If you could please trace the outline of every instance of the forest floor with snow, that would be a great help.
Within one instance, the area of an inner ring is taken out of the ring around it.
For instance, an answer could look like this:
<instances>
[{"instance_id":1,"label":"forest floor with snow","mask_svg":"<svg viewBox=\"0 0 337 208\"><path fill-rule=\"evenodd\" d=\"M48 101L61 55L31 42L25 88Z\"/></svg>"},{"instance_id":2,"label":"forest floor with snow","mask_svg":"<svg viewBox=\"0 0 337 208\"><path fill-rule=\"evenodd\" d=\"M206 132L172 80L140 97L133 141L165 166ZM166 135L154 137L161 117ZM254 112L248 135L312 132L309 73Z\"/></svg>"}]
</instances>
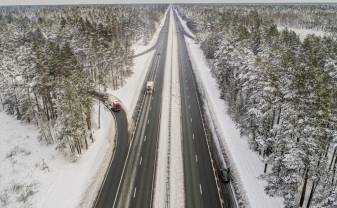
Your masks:
<instances>
[{"instance_id":1,"label":"forest floor with snow","mask_svg":"<svg viewBox=\"0 0 337 208\"><path fill-rule=\"evenodd\" d=\"M268 196L264 191L264 187L266 184L260 177L263 172L264 165L256 153L249 148L248 139L244 136L240 136L240 131L236 126L227 111L227 106L225 101L220 98L220 91L217 85L216 79L212 74L211 70L200 46L200 45L193 40L185 36L187 46L193 69L196 75L199 87L201 91L209 124L214 136L217 140L214 142L220 145L217 149L221 150L223 146L230 163L231 172L234 174L241 191L241 196L247 205L247 207L258 208L279 208L283 207L283 203L282 199ZM188 34L193 33L186 27L184 27Z\"/></svg>"},{"instance_id":2,"label":"forest floor with snow","mask_svg":"<svg viewBox=\"0 0 337 208\"><path fill-rule=\"evenodd\" d=\"M315 35L321 37L332 35L326 32L321 30L309 29L302 28L288 27L283 26L279 25L277 27L279 31L287 29L290 30L294 31L299 37L302 42L306 37L308 35Z\"/></svg>"},{"instance_id":3,"label":"forest floor with snow","mask_svg":"<svg viewBox=\"0 0 337 208\"><path fill-rule=\"evenodd\" d=\"M92 114L93 118L92 125L94 132L94 138L95 142L91 144L89 149L81 155L76 162L72 161L55 149L55 145L48 145L39 141L39 133L36 126L23 123L8 115L3 112L0 112L0 181L0 207L9 208L29 207L40 208L61 208L86 207L81 202L84 195L88 194L86 191L89 186L92 191L98 188L97 183L97 176L101 175L102 166L113 149L114 145L114 120L110 111L101 106L101 128L98 130L97 121L97 113L98 105L95 104Z\"/></svg>"}]
</instances>

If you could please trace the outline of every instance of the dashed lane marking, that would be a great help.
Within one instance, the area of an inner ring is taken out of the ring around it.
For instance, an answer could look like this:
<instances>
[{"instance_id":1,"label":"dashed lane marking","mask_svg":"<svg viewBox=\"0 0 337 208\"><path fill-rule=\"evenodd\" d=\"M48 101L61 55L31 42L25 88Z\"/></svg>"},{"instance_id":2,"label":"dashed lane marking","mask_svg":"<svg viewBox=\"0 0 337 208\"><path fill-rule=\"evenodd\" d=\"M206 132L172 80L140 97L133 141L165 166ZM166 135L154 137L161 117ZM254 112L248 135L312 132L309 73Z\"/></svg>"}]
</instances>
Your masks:
<instances>
[{"instance_id":1,"label":"dashed lane marking","mask_svg":"<svg viewBox=\"0 0 337 208\"><path fill-rule=\"evenodd\" d=\"M133 198L135 198L137 189L136 190L136 186L134 189Z\"/></svg>"}]
</instances>

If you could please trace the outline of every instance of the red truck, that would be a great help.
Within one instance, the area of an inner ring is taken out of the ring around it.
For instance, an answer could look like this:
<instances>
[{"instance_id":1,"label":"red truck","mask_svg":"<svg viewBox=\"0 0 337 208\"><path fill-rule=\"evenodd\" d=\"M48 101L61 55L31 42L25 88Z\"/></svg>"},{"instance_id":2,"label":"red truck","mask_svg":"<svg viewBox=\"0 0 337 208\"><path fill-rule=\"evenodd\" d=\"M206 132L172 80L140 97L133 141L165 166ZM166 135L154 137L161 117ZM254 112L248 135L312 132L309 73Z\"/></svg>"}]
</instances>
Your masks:
<instances>
[{"instance_id":1,"label":"red truck","mask_svg":"<svg viewBox=\"0 0 337 208\"><path fill-rule=\"evenodd\" d=\"M115 101L112 101L112 105L111 110L115 112L118 112L122 110L120 109L122 109L120 104L117 100L113 100Z\"/></svg>"}]
</instances>

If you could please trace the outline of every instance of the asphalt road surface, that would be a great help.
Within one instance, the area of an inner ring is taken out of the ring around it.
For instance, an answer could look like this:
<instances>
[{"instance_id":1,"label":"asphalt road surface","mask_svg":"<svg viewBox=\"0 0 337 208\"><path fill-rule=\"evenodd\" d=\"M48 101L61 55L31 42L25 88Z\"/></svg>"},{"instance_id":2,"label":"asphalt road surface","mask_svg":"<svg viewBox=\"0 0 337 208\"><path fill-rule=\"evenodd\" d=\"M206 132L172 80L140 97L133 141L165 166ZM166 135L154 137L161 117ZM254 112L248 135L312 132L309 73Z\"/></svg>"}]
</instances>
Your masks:
<instances>
[{"instance_id":1,"label":"asphalt road surface","mask_svg":"<svg viewBox=\"0 0 337 208\"><path fill-rule=\"evenodd\" d=\"M154 92L151 94L146 94L144 85L144 95L139 118L136 124L136 129L132 138L132 143L126 164L116 201L112 206L106 206L110 208L115 207L150 208L152 205L156 168L156 161L158 144L161 110L162 96L163 78L165 66L169 21L169 13L167 13L166 20L159 35L155 51L147 81L154 81Z\"/></svg>"},{"instance_id":2,"label":"asphalt road surface","mask_svg":"<svg viewBox=\"0 0 337 208\"><path fill-rule=\"evenodd\" d=\"M123 168L126 158L129 147L128 134L128 125L126 115L124 111L116 112L112 112L116 120L117 131L116 136L116 140L117 138L115 150L113 157L110 162L108 171L104 180L104 183L100 190L98 195L95 201L95 207L107 207L112 198L116 195L118 186L118 182L121 177Z\"/></svg>"},{"instance_id":3,"label":"asphalt road surface","mask_svg":"<svg viewBox=\"0 0 337 208\"><path fill-rule=\"evenodd\" d=\"M174 13L175 21L177 29L178 51L180 71L181 101L183 140L183 153L184 171L185 193L185 203L187 208L204 208L231 207L235 207L232 193L228 184L222 184L218 179L218 170L216 161L212 159L211 149L212 145L211 141L207 139L205 127L203 123L202 104L202 100L199 95L197 85L188 53L184 37L185 32L175 12Z\"/></svg>"}]
</instances>

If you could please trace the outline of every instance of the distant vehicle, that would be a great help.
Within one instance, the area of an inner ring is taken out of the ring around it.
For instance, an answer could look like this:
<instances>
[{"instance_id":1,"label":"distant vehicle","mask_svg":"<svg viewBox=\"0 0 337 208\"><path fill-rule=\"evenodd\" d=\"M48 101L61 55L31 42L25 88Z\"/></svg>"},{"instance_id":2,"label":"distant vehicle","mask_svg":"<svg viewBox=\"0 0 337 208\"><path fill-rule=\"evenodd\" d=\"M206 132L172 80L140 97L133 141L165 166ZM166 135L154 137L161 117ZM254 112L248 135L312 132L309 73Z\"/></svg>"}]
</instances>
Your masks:
<instances>
[{"instance_id":1,"label":"distant vehicle","mask_svg":"<svg viewBox=\"0 0 337 208\"><path fill-rule=\"evenodd\" d=\"M115 100L113 102L112 100L112 105L111 110L115 112L118 112L122 110L120 109L122 109L120 104L119 101Z\"/></svg>"},{"instance_id":2,"label":"distant vehicle","mask_svg":"<svg viewBox=\"0 0 337 208\"><path fill-rule=\"evenodd\" d=\"M146 85L146 93L149 94L153 93L154 89L154 82L152 81L148 81Z\"/></svg>"},{"instance_id":3,"label":"distant vehicle","mask_svg":"<svg viewBox=\"0 0 337 208\"><path fill-rule=\"evenodd\" d=\"M222 183L226 183L230 182L230 169L228 168L222 168L219 170L219 174L220 180Z\"/></svg>"}]
</instances>

